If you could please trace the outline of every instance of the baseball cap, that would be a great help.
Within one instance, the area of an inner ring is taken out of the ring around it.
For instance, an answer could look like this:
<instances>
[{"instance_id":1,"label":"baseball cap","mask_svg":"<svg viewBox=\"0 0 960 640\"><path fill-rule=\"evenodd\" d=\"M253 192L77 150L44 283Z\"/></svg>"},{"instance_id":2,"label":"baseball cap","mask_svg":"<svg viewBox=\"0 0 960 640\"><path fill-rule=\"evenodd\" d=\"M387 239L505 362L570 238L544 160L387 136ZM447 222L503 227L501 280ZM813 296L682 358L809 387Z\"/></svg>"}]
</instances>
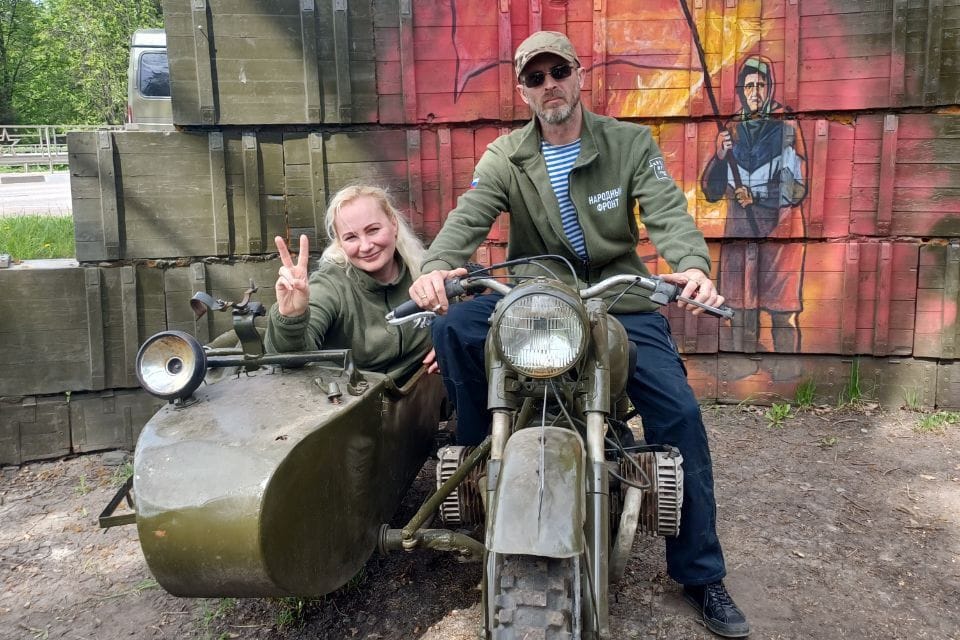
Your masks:
<instances>
[{"instance_id":1,"label":"baseball cap","mask_svg":"<svg viewBox=\"0 0 960 640\"><path fill-rule=\"evenodd\" d=\"M546 53L552 53L571 63L581 64L571 42L564 34L553 31L540 31L534 33L524 40L517 48L514 59L516 73L519 78L525 66L536 56Z\"/></svg>"}]
</instances>

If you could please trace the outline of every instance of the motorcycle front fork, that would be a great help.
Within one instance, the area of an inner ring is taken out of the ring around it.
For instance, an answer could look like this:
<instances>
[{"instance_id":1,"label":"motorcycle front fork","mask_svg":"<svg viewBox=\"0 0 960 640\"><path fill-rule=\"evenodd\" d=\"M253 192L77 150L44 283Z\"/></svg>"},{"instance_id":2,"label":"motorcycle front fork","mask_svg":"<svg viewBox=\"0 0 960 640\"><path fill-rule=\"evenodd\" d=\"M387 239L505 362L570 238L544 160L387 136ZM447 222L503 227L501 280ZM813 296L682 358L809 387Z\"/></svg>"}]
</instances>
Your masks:
<instances>
[{"instance_id":1,"label":"motorcycle front fork","mask_svg":"<svg viewBox=\"0 0 960 640\"><path fill-rule=\"evenodd\" d=\"M609 638L608 564L610 539L609 522L609 478L606 466L604 450L604 437L607 426L605 414L598 412L588 412L587 417L587 521L586 526L589 586L596 598L585 597L585 623L589 620L595 622L598 638ZM584 624L587 629L595 625Z\"/></svg>"},{"instance_id":2,"label":"motorcycle front fork","mask_svg":"<svg viewBox=\"0 0 960 640\"><path fill-rule=\"evenodd\" d=\"M606 415L601 412L588 412L587 417L587 512L586 516L587 556L587 585L592 595L585 593L582 600L584 604L583 619L585 629L592 629L599 639L609 638L608 564L610 539L609 522L609 477L607 473L604 450L604 439L606 428ZM494 410L492 415L490 461L488 465L487 492L487 505L493 504L499 466L510 431L510 412ZM486 584L482 592L486 595Z\"/></svg>"}]
</instances>

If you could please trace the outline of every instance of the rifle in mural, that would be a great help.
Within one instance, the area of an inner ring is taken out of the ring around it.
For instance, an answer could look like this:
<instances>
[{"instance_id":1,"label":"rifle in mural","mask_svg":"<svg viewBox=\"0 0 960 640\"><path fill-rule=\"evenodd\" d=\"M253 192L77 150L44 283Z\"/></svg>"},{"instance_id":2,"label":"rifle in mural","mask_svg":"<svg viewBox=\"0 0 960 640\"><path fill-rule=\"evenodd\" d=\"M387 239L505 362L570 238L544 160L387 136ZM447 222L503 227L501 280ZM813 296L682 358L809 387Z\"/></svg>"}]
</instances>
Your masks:
<instances>
[{"instance_id":1,"label":"rifle in mural","mask_svg":"<svg viewBox=\"0 0 960 640\"><path fill-rule=\"evenodd\" d=\"M702 71L704 85L719 133L723 133L725 129L714 91L702 43L686 0L680 0L680 5L694 41ZM735 191L741 190L744 186L735 160L731 149L725 156L735 187ZM753 204L748 204L743 206L747 213L747 217L755 237L760 236L759 229L753 214Z\"/></svg>"}]
</instances>

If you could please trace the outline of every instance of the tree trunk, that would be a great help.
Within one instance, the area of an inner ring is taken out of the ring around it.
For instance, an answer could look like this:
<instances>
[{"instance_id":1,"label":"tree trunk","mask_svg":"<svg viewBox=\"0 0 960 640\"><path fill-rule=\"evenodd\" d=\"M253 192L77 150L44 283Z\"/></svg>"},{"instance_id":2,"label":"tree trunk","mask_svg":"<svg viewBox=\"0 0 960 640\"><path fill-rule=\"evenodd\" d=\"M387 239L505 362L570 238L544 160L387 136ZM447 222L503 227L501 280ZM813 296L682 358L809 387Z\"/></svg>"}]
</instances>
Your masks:
<instances>
[{"instance_id":1,"label":"tree trunk","mask_svg":"<svg viewBox=\"0 0 960 640\"><path fill-rule=\"evenodd\" d=\"M0 125L8 125L17 124L15 111L12 102L12 87L5 86L0 86Z\"/></svg>"}]
</instances>

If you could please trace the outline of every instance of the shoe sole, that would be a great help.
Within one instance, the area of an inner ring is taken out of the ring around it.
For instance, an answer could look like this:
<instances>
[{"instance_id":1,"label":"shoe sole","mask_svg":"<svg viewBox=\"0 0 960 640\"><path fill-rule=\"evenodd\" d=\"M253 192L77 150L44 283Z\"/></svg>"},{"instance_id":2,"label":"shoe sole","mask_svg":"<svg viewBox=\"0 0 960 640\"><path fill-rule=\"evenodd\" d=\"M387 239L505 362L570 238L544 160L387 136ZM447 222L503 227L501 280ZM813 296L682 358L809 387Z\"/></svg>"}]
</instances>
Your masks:
<instances>
[{"instance_id":1,"label":"shoe sole","mask_svg":"<svg viewBox=\"0 0 960 640\"><path fill-rule=\"evenodd\" d=\"M685 592L683 592L683 598L700 616L699 621L709 630L713 633L722 637L731 638L739 638L748 637L750 633L750 629L742 630L735 630L719 628L716 623L712 623L704 617L701 605L694 599Z\"/></svg>"}]
</instances>

